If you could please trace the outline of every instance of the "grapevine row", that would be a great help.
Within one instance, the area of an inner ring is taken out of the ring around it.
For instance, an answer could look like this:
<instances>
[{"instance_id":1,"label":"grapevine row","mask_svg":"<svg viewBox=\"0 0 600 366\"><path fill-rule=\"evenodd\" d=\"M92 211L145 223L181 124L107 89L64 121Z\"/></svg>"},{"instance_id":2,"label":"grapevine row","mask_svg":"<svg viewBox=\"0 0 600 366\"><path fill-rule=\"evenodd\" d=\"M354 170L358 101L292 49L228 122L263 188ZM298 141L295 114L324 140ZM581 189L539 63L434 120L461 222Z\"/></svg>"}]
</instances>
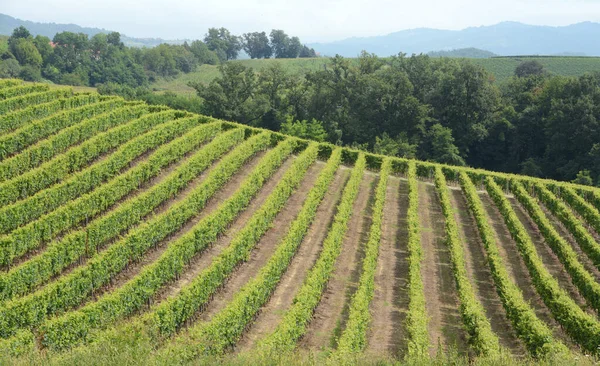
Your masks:
<instances>
[{"instance_id":1,"label":"grapevine row","mask_svg":"<svg viewBox=\"0 0 600 366\"><path fill-rule=\"evenodd\" d=\"M52 348L64 348L80 342L91 329L102 327L130 314L144 305L149 298L168 281L172 280L178 276L196 253L203 250L218 238L241 211L245 209L267 180L293 150L295 142L290 139L267 155L259 167L247 177L235 193L208 216L201 220L187 233L179 239L173 242L157 261L147 267L138 275L122 287L99 301L67 315L44 324L40 329L44 335L44 344ZM299 183L308 168L317 157L318 147L316 143L296 159L279 184L286 185L287 192L281 195L281 190L276 189L277 199L285 202L293 190ZM208 278L214 281L226 278L238 262L248 254L248 250L244 251L239 248L225 250L216 260L220 265L210 266L197 280ZM260 228L263 233L268 229L271 221L272 213L262 212L270 215L262 215L259 222L262 228L254 227L252 238L260 238ZM201 287L205 292L215 288L211 283L203 283L199 286L193 281L189 286ZM229 268L225 259L235 253L237 261L231 261ZM190 312L197 308L188 302L185 307L186 311ZM212 269L217 272L210 276L204 275ZM280 208L284 205L279 201L276 207ZM274 205L275 202L267 200L267 204ZM295 186L288 183L296 183Z\"/></svg>"},{"instance_id":2,"label":"grapevine row","mask_svg":"<svg viewBox=\"0 0 600 366\"><path fill-rule=\"evenodd\" d=\"M27 198L44 189L56 183L75 172L87 166L90 161L133 138L170 119L176 115L172 112L165 112L145 115L148 110L143 106L129 108L124 111L118 110L103 118L116 119L123 123L105 132L99 134L79 145L75 146L40 166L10 180L0 183L0 204L7 204Z\"/></svg>"},{"instance_id":3,"label":"grapevine row","mask_svg":"<svg viewBox=\"0 0 600 366\"><path fill-rule=\"evenodd\" d=\"M304 175L309 166L316 157L317 148L310 145L305 152L296 160L266 199L262 206L255 212L248 222L232 239L228 247L221 252L204 271L174 297L165 300L140 320L144 328L154 339L172 335L199 310L203 308L226 279L241 262L247 259L255 245L270 226L276 215L280 211L298 183ZM214 214L207 217L207 227L215 226L219 230L223 230L221 221L231 221L234 208L235 201L229 201L223 208L222 213ZM212 240L216 239L218 232L208 230L207 236Z\"/></svg>"},{"instance_id":4,"label":"grapevine row","mask_svg":"<svg viewBox=\"0 0 600 366\"><path fill-rule=\"evenodd\" d=\"M571 246L565 239L561 237L540 207L534 198L530 196L521 184L514 183L511 188L514 194L523 207L525 207L531 217L536 224L546 241L552 250L557 256L571 277L572 281L580 291L583 296L596 311L600 311L600 286L593 277L578 260L578 256ZM550 205L550 209L558 214L568 212L571 218L575 217L563 203L562 203L549 191L544 187L538 185L537 190L543 201Z\"/></svg>"},{"instance_id":5,"label":"grapevine row","mask_svg":"<svg viewBox=\"0 0 600 366\"><path fill-rule=\"evenodd\" d=\"M0 101L0 115L1 115L27 107L31 105L43 103L52 101L56 99L71 96L73 93L71 88L62 88L60 89L55 89L43 92L28 94L7 99Z\"/></svg>"},{"instance_id":6,"label":"grapevine row","mask_svg":"<svg viewBox=\"0 0 600 366\"><path fill-rule=\"evenodd\" d=\"M533 243L525 228L517 216L501 188L496 184L492 178L488 177L485 182L488 193L499 209L528 269L535 287L544 302L553 314L555 319L560 323L571 337L586 350L592 352L597 352L597 347L600 342L600 325L596 319L582 310L560 286L554 277L548 272L539 256ZM525 191L521 184L517 182L510 182L515 191Z\"/></svg>"},{"instance_id":7,"label":"grapevine row","mask_svg":"<svg viewBox=\"0 0 600 366\"><path fill-rule=\"evenodd\" d=\"M237 342L248 325L271 295L300 245L333 178L338 164L334 162L321 172L315 186L310 191L299 214L289 227L286 235L279 244L275 252L259 273L242 287L231 302L208 322L198 324L190 329L189 333L175 340L164 352L170 359L173 353L180 358L193 358L198 354L220 354ZM266 224L255 219L245 228L246 245L236 251L235 246L240 245L239 235L226 256L219 259L223 262L231 262L226 268L230 270L239 262L249 255L254 243L258 241L287 200L300 183L305 172L317 156L318 146L314 144L309 147L308 153L300 157L303 161L294 168L295 172L291 172L282 180L272 195L272 200L266 202L262 209L256 212L256 217L262 213L268 215L269 220ZM331 157L339 162L340 154ZM184 346L185 352L175 351ZM190 338L194 340L193 345L188 342ZM215 271L219 266L214 266Z\"/></svg>"},{"instance_id":8,"label":"grapevine row","mask_svg":"<svg viewBox=\"0 0 600 366\"><path fill-rule=\"evenodd\" d=\"M72 146L90 138L122 123L122 118L133 112L136 117L146 108L142 105L135 107L125 107L109 112L102 114L65 129L47 139L40 141L34 145L5 160L0 163L0 182L6 181L30 170L49 160L55 156L63 152ZM118 114L119 118L110 118Z\"/></svg>"},{"instance_id":9,"label":"grapevine row","mask_svg":"<svg viewBox=\"0 0 600 366\"><path fill-rule=\"evenodd\" d=\"M600 211L600 194L597 190L591 191L581 191L580 189L579 193L586 196L585 197L593 206L596 210Z\"/></svg>"},{"instance_id":10,"label":"grapevine row","mask_svg":"<svg viewBox=\"0 0 600 366\"><path fill-rule=\"evenodd\" d=\"M22 84L22 80L16 79L0 79L0 89L3 89L8 88Z\"/></svg>"},{"instance_id":11,"label":"grapevine row","mask_svg":"<svg viewBox=\"0 0 600 366\"><path fill-rule=\"evenodd\" d=\"M29 85L19 85L0 89L0 100L3 100L14 97L28 94L38 92L48 91L50 89L48 85L44 84L33 84Z\"/></svg>"},{"instance_id":12,"label":"grapevine row","mask_svg":"<svg viewBox=\"0 0 600 366\"><path fill-rule=\"evenodd\" d=\"M286 312L273 332L260 341L258 347L262 352L277 354L283 351L290 351L294 349L298 340L306 331L306 327L312 319L313 312L319 303L324 290L332 274L337 259L341 251L342 242L348 228L348 222L351 216L354 203L358 194L366 163L365 155L360 154L352 171L351 176L346 185L342 194L341 200L337 207L337 211L327 236L325 240L319 257L309 272L301 288L295 296L291 306Z\"/></svg>"},{"instance_id":13,"label":"grapevine row","mask_svg":"<svg viewBox=\"0 0 600 366\"><path fill-rule=\"evenodd\" d=\"M203 208L216 191L221 188L246 161L258 151L266 147L270 140L270 134L266 132L249 139L224 158L206 178L183 200L173 205L169 210L152 218L131 231L122 239L116 242L97 256L88 261L86 265L77 268L68 275L61 278L38 291L24 297L7 302L0 310L0 337L8 337L20 328L38 325L45 320L48 316L75 306L91 295L93 291L103 286L131 262L139 260L147 250L179 229Z\"/></svg>"},{"instance_id":14,"label":"grapevine row","mask_svg":"<svg viewBox=\"0 0 600 366\"><path fill-rule=\"evenodd\" d=\"M539 319L530 305L526 302L520 289L510 278L505 266L504 261L500 254L496 238L489 224L489 218L485 212L483 205L474 185L469 177L465 172L461 172L459 176L460 183L468 203L470 210L474 217L485 249L488 262L496 288L505 310L518 336L522 339L530 353L535 357L541 357L552 354L561 353L567 354L568 350L563 344L553 339L552 332L543 321Z\"/></svg>"},{"instance_id":15,"label":"grapevine row","mask_svg":"<svg viewBox=\"0 0 600 366\"><path fill-rule=\"evenodd\" d=\"M220 135L170 174L160 183L150 188L145 192L123 203L108 213L92 221L84 228L68 234L60 240L50 244L45 252L14 268L4 275L0 275L0 301L24 294L58 273L81 257L93 255L102 244L127 230L167 199L174 196L202 171L234 145L243 140L244 134L242 129L235 129ZM179 159L220 130L220 124L206 124L193 129L185 135L160 148L148 159L126 173L100 187L92 193L85 195L37 221L19 230L23 238L28 238L30 247L38 246L45 232L49 236L68 229L85 219L103 211L120 199L159 173L162 168ZM158 132L156 139L161 140L169 136Z\"/></svg>"},{"instance_id":16,"label":"grapevine row","mask_svg":"<svg viewBox=\"0 0 600 366\"><path fill-rule=\"evenodd\" d=\"M10 133L0 137L0 161L11 155L16 153L44 138L66 127L71 126L84 120L124 105L125 101L120 98L113 98L97 103L83 106L68 110L62 112L26 125Z\"/></svg>"},{"instance_id":17,"label":"grapevine row","mask_svg":"<svg viewBox=\"0 0 600 366\"><path fill-rule=\"evenodd\" d=\"M577 212L578 212L597 233L600 233L600 212L593 205L589 203L583 198L576 193L575 189L569 187L565 187L560 190L562 194L562 198ZM600 266L600 253L597 253L595 262Z\"/></svg>"},{"instance_id":18,"label":"grapevine row","mask_svg":"<svg viewBox=\"0 0 600 366\"><path fill-rule=\"evenodd\" d=\"M80 94L76 95L63 97L44 103L30 106L20 110L3 115L0 121L0 135L5 134L18 128L25 126L27 123L48 117L58 112L91 104L94 104L107 99L109 97L104 97L97 94Z\"/></svg>"},{"instance_id":19,"label":"grapevine row","mask_svg":"<svg viewBox=\"0 0 600 366\"><path fill-rule=\"evenodd\" d=\"M453 271L460 301L460 310L466 330L470 336L469 342L478 354L489 356L499 355L500 349L499 340L493 332L489 321L482 305L477 298L467 275L462 241L459 234L452 206L449 195L445 177L439 165L435 170L435 183L440 199L442 210L445 217L446 241L449 248Z\"/></svg>"},{"instance_id":20,"label":"grapevine row","mask_svg":"<svg viewBox=\"0 0 600 366\"><path fill-rule=\"evenodd\" d=\"M421 234L419 216L419 197L416 165L414 161L410 161L407 168L408 192L408 211L407 211L409 266L409 287L408 292L409 300L408 311L406 319L406 327L408 335L408 342L407 359L418 359L427 357L430 344L428 330L428 316L427 312L424 292L424 288L421 275L421 263L423 259L423 253L421 245Z\"/></svg>"},{"instance_id":21,"label":"grapevine row","mask_svg":"<svg viewBox=\"0 0 600 366\"><path fill-rule=\"evenodd\" d=\"M368 241L365 250L365 255L362 265L362 272L359 281L358 287L351 300L349 311L349 315L346 327L339 340L338 346L338 350L341 354L348 353L357 353L363 351L367 342L367 332L371 319L371 315L369 309L370 303L373 297L375 284L375 275L378 260L383 216L383 211L386 195L388 178L391 173L392 164L390 159L384 159L381 167L372 214L372 223L370 228Z\"/></svg>"},{"instance_id":22,"label":"grapevine row","mask_svg":"<svg viewBox=\"0 0 600 366\"><path fill-rule=\"evenodd\" d=\"M564 203L553 193L540 183L534 186L539 198L544 204L563 224L572 234L578 244L594 263L596 266L600 266L600 246L578 218L565 203ZM578 211L584 210L584 214L588 222L600 225L600 216L597 211L569 188L565 187L561 191L571 206L578 208ZM542 231L547 233L552 237L559 234L554 230L543 229ZM556 240L560 239L566 244L559 235ZM549 241L555 241L554 238L551 239L545 238ZM593 306L600 311L600 303L599 307ZM600 301L600 296L595 298ZM544 226L548 225L545 221ZM543 214L540 210L539 214ZM600 292L600 285L598 288Z\"/></svg>"},{"instance_id":23,"label":"grapevine row","mask_svg":"<svg viewBox=\"0 0 600 366\"><path fill-rule=\"evenodd\" d=\"M165 138L188 128L195 124L196 118L188 118L165 122L173 118L175 114L165 113L147 115L148 116L124 126L133 128L129 131L120 129L124 136L117 136L118 140L131 139L105 158L87 167L79 172L72 174L64 170L72 167L57 164L64 160L73 161L72 156L77 157L87 153L96 154L96 149L109 149L116 143L110 139L110 135L99 136L42 166L59 166L56 170L46 173L47 178L51 172L56 180L63 179L63 181L39 192L30 197L0 209L0 232L7 232L38 218L42 215L55 209L63 204L88 192L96 187L106 180L112 178L135 159L147 151L161 144L160 134L164 132ZM39 168L21 177L30 178L35 174L43 174L45 169ZM144 133L136 137L132 137L137 133ZM148 132L144 132L147 128L153 128Z\"/></svg>"}]
</instances>

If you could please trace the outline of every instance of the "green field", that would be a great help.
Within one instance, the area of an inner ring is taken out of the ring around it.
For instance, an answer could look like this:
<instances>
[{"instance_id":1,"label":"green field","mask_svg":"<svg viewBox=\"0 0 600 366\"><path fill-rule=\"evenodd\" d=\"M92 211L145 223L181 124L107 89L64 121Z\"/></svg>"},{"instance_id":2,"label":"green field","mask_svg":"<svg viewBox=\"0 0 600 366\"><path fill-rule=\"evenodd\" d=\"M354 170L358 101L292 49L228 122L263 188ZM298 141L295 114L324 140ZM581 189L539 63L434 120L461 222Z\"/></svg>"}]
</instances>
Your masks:
<instances>
[{"instance_id":1,"label":"green field","mask_svg":"<svg viewBox=\"0 0 600 366\"><path fill-rule=\"evenodd\" d=\"M580 76L589 72L600 72L600 57L505 57L481 59L470 59L474 63L480 65L496 76L497 81L502 82L512 76L516 67L523 61L535 60L539 62L552 74L564 76Z\"/></svg>"},{"instance_id":2,"label":"green field","mask_svg":"<svg viewBox=\"0 0 600 366\"><path fill-rule=\"evenodd\" d=\"M378 155L134 101L3 78L0 82L0 364L34 365L312 364L511 365L597 365L600 342L600 188Z\"/></svg>"},{"instance_id":3,"label":"green field","mask_svg":"<svg viewBox=\"0 0 600 366\"><path fill-rule=\"evenodd\" d=\"M190 82L201 82L207 84L215 78L219 76L218 66L212 65L201 65L196 71L188 74L180 74L177 78L171 79L162 79L152 84L151 88L156 91L172 91L177 93L190 95L195 94L195 90L187 85ZM253 59L234 61L253 68L259 72L266 67L278 63L282 65L288 72L300 74L325 68L330 59L322 58L317 58L301 59L271 59L251 60Z\"/></svg>"},{"instance_id":4,"label":"green field","mask_svg":"<svg viewBox=\"0 0 600 366\"><path fill-rule=\"evenodd\" d=\"M548 71L553 74L567 76L579 76L589 72L600 71L600 58L594 57L501 57L503 58L469 59L474 63L482 66L495 76L498 82L506 81L513 74L516 67L524 60L536 60L543 64ZM201 82L206 84L219 75L218 67L211 65L203 65L194 72L187 74L181 74L178 78L157 81L150 86L154 91L172 91L177 93L190 95L195 94L195 90L188 86L188 82ZM311 59L288 59L244 60L234 61L253 68L259 72L264 68L275 63L279 63L287 70L292 73L303 73L316 70L324 69L330 61L326 58Z\"/></svg>"}]
</instances>

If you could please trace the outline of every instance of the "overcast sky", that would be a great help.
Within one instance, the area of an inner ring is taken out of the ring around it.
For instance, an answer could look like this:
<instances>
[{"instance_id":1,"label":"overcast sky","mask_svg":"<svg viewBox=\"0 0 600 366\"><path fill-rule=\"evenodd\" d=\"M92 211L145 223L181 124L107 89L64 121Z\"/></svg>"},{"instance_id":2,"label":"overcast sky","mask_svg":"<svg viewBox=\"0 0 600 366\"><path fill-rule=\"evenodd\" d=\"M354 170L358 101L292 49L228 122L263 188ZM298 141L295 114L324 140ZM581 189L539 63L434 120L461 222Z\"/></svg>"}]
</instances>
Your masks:
<instances>
[{"instance_id":1,"label":"overcast sky","mask_svg":"<svg viewBox=\"0 0 600 366\"><path fill-rule=\"evenodd\" d=\"M382 35L400 30L421 27L448 29L461 29L472 26L490 25L507 20L543 25L566 25L583 21L600 21L600 0L366 0L144 0L0 0L0 12L22 19L41 22L70 23L119 31L129 36L140 37L158 37L166 39L201 38L209 27L225 27L237 34L258 30L283 29L289 34L299 36L304 42L327 41L356 36Z\"/></svg>"}]
</instances>

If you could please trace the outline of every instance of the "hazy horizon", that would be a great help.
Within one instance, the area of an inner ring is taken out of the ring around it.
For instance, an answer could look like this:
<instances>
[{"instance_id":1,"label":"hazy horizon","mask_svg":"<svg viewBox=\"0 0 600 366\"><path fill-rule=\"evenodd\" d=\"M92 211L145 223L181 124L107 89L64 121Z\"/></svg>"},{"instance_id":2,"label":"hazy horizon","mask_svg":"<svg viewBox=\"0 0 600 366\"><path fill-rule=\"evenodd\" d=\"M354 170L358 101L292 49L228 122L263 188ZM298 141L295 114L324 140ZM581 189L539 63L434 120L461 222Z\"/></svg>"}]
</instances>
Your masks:
<instances>
[{"instance_id":1,"label":"hazy horizon","mask_svg":"<svg viewBox=\"0 0 600 366\"><path fill-rule=\"evenodd\" d=\"M1 0L3 13L24 20L47 23L71 23L86 27L93 27L115 30L132 37L144 38L187 39L201 38L209 27L226 27L236 34L273 29L283 29L290 34L297 35L306 43L325 42L347 38L383 35L403 30L418 28L430 28L452 30L491 25L506 21L513 21L534 25L563 26L586 21L600 22L600 2L588 0L567 1L563 0L516 0L479 2L472 0L459 0L451 2L436 0L424 0L417 3L402 1L381 0L319 1L315 0L295 1L253 0L206 3L202 4L189 0L170 2L166 8L164 1L153 0L124 2L115 0L95 1L56 0L51 3L39 0ZM115 13L117 7L122 10Z\"/></svg>"}]
</instances>

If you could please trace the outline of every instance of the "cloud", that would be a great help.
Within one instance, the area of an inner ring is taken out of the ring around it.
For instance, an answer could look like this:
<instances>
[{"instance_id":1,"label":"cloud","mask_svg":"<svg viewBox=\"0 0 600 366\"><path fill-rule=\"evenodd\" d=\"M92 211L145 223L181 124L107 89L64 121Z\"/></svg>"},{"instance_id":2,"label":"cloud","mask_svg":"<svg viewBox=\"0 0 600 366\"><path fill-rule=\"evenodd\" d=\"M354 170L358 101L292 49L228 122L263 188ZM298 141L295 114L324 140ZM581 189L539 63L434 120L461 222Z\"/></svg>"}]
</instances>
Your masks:
<instances>
[{"instance_id":1,"label":"cloud","mask_svg":"<svg viewBox=\"0 0 600 366\"><path fill-rule=\"evenodd\" d=\"M56 0L50 2L45 0L0 0L2 12L22 19L47 22L70 23L116 30L131 36L171 38L201 38L209 27L226 27L236 34L257 30L284 29L287 33L300 36L306 42L331 40L355 36L381 35L400 30L421 27L452 29L494 24L506 20L519 21L532 24L565 25L583 21L600 21L600 2L589 0L457 0L450 1L436 0L405 1L381 0L236 0L221 1L173 0L168 2L161 0Z\"/></svg>"}]
</instances>

